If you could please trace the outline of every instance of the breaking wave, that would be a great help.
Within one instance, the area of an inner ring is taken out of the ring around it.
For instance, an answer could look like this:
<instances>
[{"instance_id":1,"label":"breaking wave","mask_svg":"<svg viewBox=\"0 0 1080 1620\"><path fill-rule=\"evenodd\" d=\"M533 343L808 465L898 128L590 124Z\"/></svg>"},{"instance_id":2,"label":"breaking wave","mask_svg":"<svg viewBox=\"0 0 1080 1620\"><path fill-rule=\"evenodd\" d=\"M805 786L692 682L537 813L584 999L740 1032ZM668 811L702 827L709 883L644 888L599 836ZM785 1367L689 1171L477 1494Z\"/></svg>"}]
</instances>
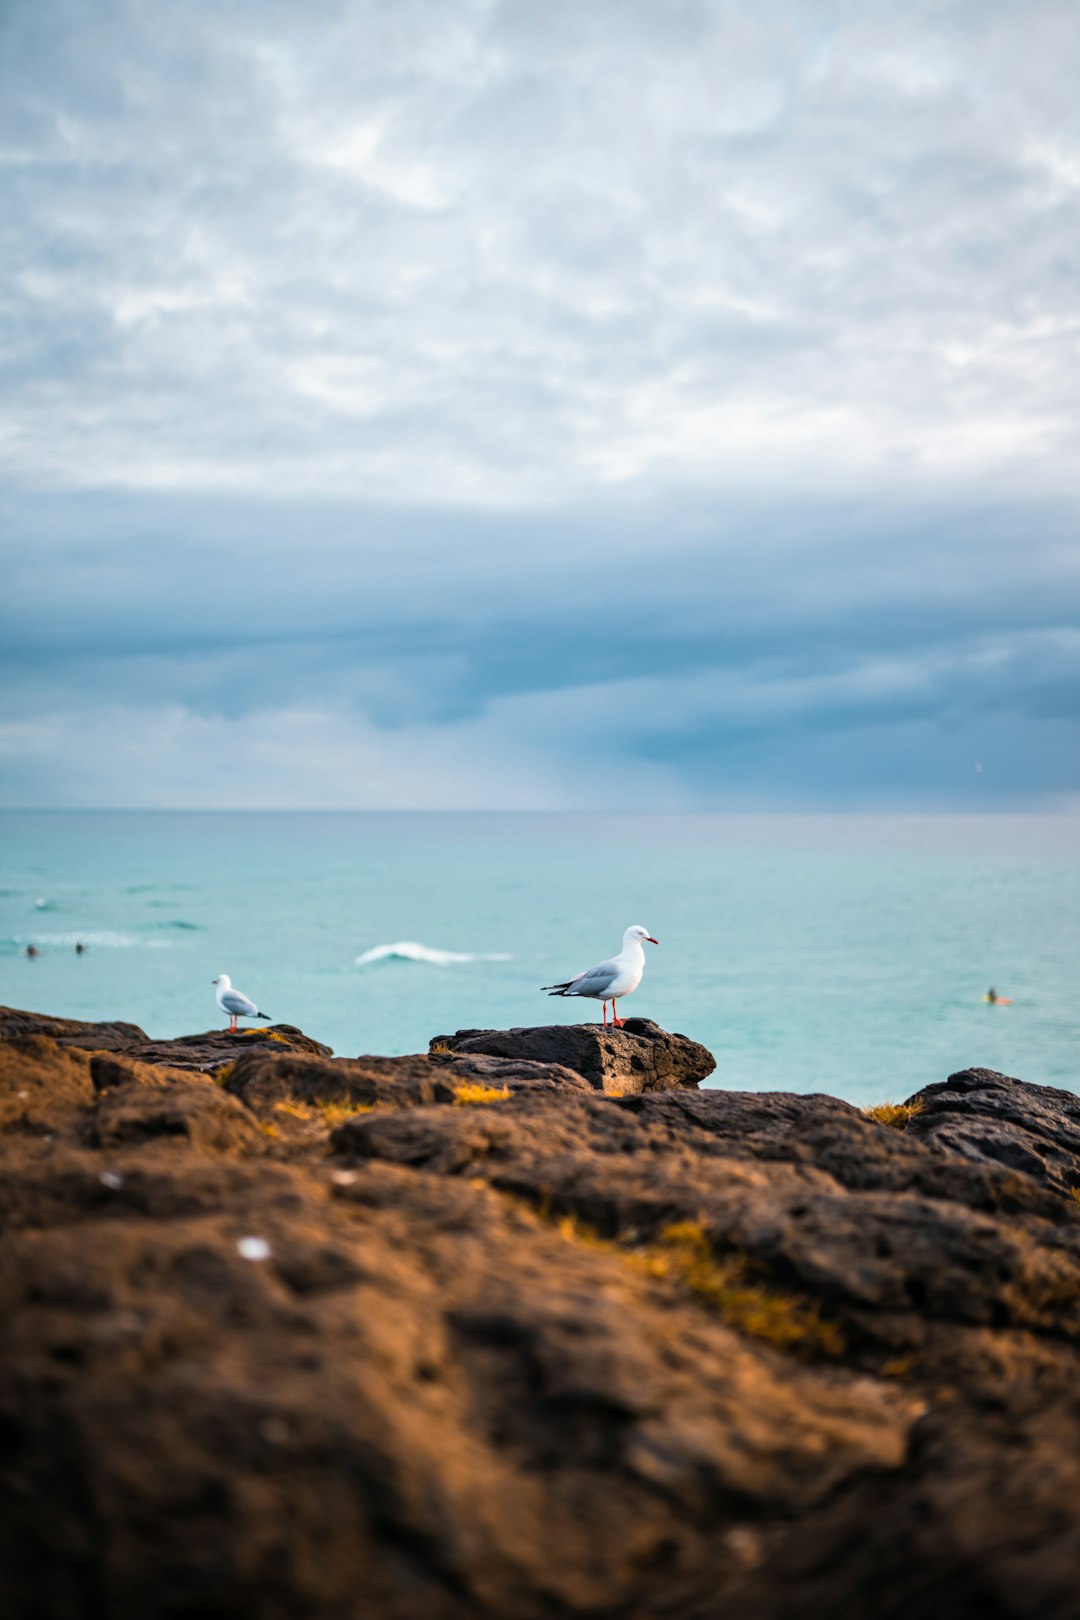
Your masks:
<instances>
[{"instance_id":1,"label":"breaking wave","mask_svg":"<svg viewBox=\"0 0 1080 1620\"><path fill-rule=\"evenodd\" d=\"M364 967L391 960L418 962L441 966L482 961L508 961L512 959L508 953L464 953L429 947L419 943L405 941L373 947L355 958L355 966Z\"/></svg>"}]
</instances>

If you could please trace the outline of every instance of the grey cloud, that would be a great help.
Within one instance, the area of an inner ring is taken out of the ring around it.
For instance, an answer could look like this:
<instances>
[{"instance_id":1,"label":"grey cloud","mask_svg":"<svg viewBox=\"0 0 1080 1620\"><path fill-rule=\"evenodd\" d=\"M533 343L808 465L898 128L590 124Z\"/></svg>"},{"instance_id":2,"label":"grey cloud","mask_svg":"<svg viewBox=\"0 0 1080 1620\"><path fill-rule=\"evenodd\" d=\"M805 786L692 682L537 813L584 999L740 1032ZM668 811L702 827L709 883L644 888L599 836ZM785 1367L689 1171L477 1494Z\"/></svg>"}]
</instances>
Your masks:
<instances>
[{"instance_id":1,"label":"grey cloud","mask_svg":"<svg viewBox=\"0 0 1080 1620\"><path fill-rule=\"evenodd\" d=\"M197 801L201 768L212 803L242 791L243 769L205 764L205 739L230 739L259 794L290 803L276 760L301 747L314 804L350 792L464 794L483 785L505 802L604 802L639 771L662 803L768 796L952 795L951 761L975 747L1008 749L1035 797L1076 791L1077 563L1080 116L1075 90L1080 51L1072 5L711 4L337 3L311 14L287 3L148 6L15 0L0 18L0 516L4 529L4 739L12 802L115 792L142 802ZM148 740L140 767L109 729ZM367 762L363 772L330 769L344 748ZM409 761L434 752L445 768L437 779Z\"/></svg>"}]
</instances>

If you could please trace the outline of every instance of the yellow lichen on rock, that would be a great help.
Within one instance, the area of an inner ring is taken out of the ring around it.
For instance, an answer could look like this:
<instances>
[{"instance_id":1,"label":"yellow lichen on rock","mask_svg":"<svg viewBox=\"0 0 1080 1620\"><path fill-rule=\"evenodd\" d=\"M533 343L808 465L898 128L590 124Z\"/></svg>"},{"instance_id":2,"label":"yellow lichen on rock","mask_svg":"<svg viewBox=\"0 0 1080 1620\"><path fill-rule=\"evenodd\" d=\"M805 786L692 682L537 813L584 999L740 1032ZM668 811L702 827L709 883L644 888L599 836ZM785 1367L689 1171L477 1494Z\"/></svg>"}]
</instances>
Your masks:
<instances>
[{"instance_id":1,"label":"yellow lichen on rock","mask_svg":"<svg viewBox=\"0 0 1080 1620\"><path fill-rule=\"evenodd\" d=\"M654 1280L674 1284L716 1312L731 1327L781 1349L834 1358L843 1354L844 1341L838 1325L822 1317L813 1302L796 1295L778 1292L748 1277L745 1257L735 1254L718 1257L701 1220L685 1220L665 1226L655 1243L627 1247L626 1234L614 1241L606 1239L572 1213L555 1218L556 1231L566 1240L620 1255L633 1269Z\"/></svg>"},{"instance_id":2,"label":"yellow lichen on rock","mask_svg":"<svg viewBox=\"0 0 1080 1620\"><path fill-rule=\"evenodd\" d=\"M308 1103L295 1100L282 1100L273 1104L274 1112L304 1123L318 1122L332 1130L351 1117L373 1111L374 1104L354 1104L345 1097L330 1100L316 1100Z\"/></svg>"},{"instance_id":3,"label":"yellow lichen on rock","mask_svg":"<svg viewBox=\"0 0 1080 1620\"><path fill-rule=\"evenodd\" d=\"M487 1086L482 1084L466 1083L455 1088L455 1105L472 1105L485 1104L508 1100L510 1096L509 1086L504 1086L500 1088Z\"/></svg>"}]
</instances>

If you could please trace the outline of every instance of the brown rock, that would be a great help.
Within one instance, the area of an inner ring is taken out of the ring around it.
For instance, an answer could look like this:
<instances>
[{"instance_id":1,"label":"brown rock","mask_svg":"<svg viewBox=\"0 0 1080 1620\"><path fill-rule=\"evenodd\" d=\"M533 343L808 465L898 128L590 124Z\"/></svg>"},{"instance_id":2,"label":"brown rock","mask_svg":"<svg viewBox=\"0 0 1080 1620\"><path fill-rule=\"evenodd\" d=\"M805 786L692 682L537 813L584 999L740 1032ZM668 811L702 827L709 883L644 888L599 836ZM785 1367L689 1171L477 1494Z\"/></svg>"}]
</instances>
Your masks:
<instances>
[{"instance_id":1,"label":"brown rock","mask_svg":"<svg viewBox=\"0 0 1080 1620\"><path fill-rule=\"evenodd\" d=\"M91 1138L96 1146L105 1147L163 1139L179 1139L200 1151L244 1151L258 1154L265 1146L252 1115L234 1098L226 1095L209 1080L174 1079L155 1085L111 1086L100 1093L95 1105L91 1125Z\"/></svg>"},{"instance_id":2,"label":"brown rock","mask_svg":"<svg viewBox=\"0 0 1080 1620\"><path fill-rule=\"evenodd\" d=\"M65 1052L56 1042L44 1035L31 1034L0 1042L0 1130L22 1128L46 1131L57 1126L59 1113L66 1106L75 1109L90 1102L92 1090L87 1059L82 1054Z\"/></svg>"},{"instance_id":3,"label":"brown rock","mask_svg":"<svg viewBox=\"0 0 1080 1620\"><path fill-rule=\"evenodd\" d=\"M212 1073L235 1061L243 1054L254 1051L274 1053L301 1052L329 1057L332 1049L305 1035L293 1025L272 1025L264 1029L214 1030L168 1040L147 1040L124 1049L126 1054L143 1063L164 1065L173 1069Z\"/></svg>"},{"instance_id":4,"label":"brown rock","mask_svg":"<svg viewBox=\"0 0 1080 1620\"><path fill-rule=\"evenodd\" d=\"M254 1050L277 1052L303 1052L330 1057L332 1049L304 1035L297 1027L283 1024L231 1032L224 1028L166 1040L153 1040L139 1026L122 1022L86 1022L0 1007L0 1043L31 1034L48 1035L60 1046L96 1052L118 1052L140 1062L180 1070L211 1073L234 1061L240 1054Z\"/></svg>"},{"instance_id":5,"label":"brown rock","mask_svg":"<svg viewBox=\"0 0 1080 1620\"><path fill-rule=\"evenodd\" d=\"M260 1114L284 1101L311 1103L345 1103L366 1107L410 1108L436 1102L454 1103L459 1087L469 1084L516 1090L590 1090L582 1077L557 1065L470 1055L422 1054L393 1058L372 1056L348 1059L277 1055L265 1052L246 1053L237 1059L225 1082L227 1090Z\"/></svg>"},{"instance_id":6,"label":"brown rock","mask_svg":"<svg viewBox=\"0 0 1080 1620\"><path fill-rule=\"evenodd\" d=\"M582 1075L593 1088L615 1096L696 1087L717 1067L708 1049L682 1035L668 1033L650 1020L630 1018L622 1029L595 1024L543 1026L505 1030L462 1030L453 1035L434 1038L431 1049L520 1059L563 1066Z\"/></svg>"},{"instance_id":7,"label":"brown rock","mask_svg":"<svg viewBox=\"0 0 1080 1620\"><path fill-rule=\"evenodd\" d=\"M139 1026L123 1022L91 1022L57 1017L0 1006L0 1042L35 1034L48 1036L61 1046L98 1050L121 1050L149 1039Z\"/></svg>"},{"instance_id":8,"label":"brown rock","mask_svg":"<svg viewBox=\"0 0 1080 1620\"><path fill-rule=\"evenodd\" d=\"M92 1083L95 1091L102 1091L113 1087L139 1085L161 1086L170 1078L177 1078L182 1071L174 1071L158 1065L145 1064L124 1055L96 1052L90 1055L89 1066Z\"/></svg>"},{"instance_id":9,"label":"brown rock","mask_svg":"<svg viewBox=\"0 0 1080 1620\"><path fill-rule=\"evenodd\" d=\"M0 1044L0 1107L21 1091L34 1095L37 1125L0 1131L0 1613L28 1620L192 1620L486 1620L613 1616L647 1620L937 1619L1074 1620L1080 1560L1080 1405L1080 1205L1056 1189L1069 1178L1064 1160L1045 1178L877 1123L836 1099L693 1090L612 1097L535 1059L464 1052L379 1060L245 1052L222 1088L115 1054L93 1058L39 1037ZM343 1096L372 1105L317 1145L268 1137L251 1110ZM1013 1126L1072 1106L1049 1089L979 1083L949 1093L969 1097L967 1124L998 1122L1004 1089ZM494 1080L512 1063L540 1065L506 1082L508 1098L462 1105L462 1072Z\"/></svg>"}]
</instances>

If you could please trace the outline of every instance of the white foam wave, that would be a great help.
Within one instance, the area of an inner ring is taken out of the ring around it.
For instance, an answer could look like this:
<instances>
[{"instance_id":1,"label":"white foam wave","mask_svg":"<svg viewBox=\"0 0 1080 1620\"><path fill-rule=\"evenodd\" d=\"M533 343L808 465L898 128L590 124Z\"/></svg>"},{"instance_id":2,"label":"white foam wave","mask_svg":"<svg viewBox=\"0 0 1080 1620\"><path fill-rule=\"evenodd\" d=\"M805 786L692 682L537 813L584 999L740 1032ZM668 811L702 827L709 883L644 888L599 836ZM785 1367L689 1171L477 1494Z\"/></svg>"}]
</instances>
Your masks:
<instances>
[{"instance_id":1,"label":"white foam wave","mask_svg":"<svg viewBox=\"0 0 1080 1620\"><path fill-rule=\"evenodd\" d=\"M440 966L481 961L508 961L512 959L507 953L465 953L429 947L417 942L404 941L375 946L355 958L355 966L364 967L388 960L398 960L427 963Z\"/></svg>"}]
</instances>

